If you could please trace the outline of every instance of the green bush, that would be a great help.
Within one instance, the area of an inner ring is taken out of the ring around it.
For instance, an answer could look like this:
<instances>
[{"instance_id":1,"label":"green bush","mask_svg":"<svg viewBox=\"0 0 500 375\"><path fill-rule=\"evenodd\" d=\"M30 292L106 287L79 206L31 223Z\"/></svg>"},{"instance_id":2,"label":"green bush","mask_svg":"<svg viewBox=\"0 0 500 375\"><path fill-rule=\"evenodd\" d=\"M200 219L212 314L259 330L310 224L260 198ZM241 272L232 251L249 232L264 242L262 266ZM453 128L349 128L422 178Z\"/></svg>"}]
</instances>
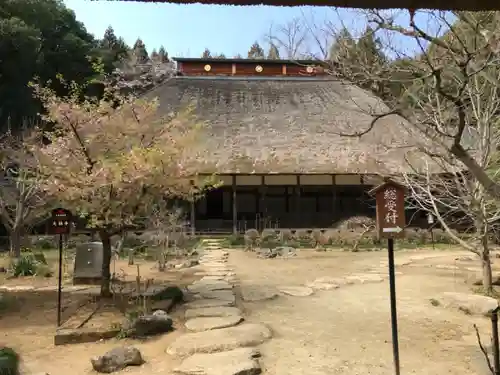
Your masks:
<instances>
[{"instance_id":1,"label":"green bush","mask_svg":"<svg viewBox=\"0 0 500 375\"><path fill-rule=\"evenodd\" d=\"M229 236L225 239L225 241L228 246L242 246L245 244L245 240L243 235L238 234L234 234Z\"/></svg>"},{"instance_id":2,"label":"green bush","mask_svg":"<svg viewBox=\"0 0 500 375\"><path fill-rule=\"evenodd\" d=\"M22 254L20 258L16 259L11 262L9 270L13 277L26 276L35 276L37 271L37 267L41 264L37 261L32 253L28 253L26 254Z\"/></svg>"},{"instance_id":3,"label":"green bush","mask_svg":"<svg viewBox=\"0 0 500 375\"><path fill-rule=\"evenodd\" d=\"M52 238L48 237L40 237L33 241L33 246L36 248L44 250L48 250L53 249L56 247Z\"/></svg>"},{"instance_id":4,"label":"green bush","mask_svg":"<svg viewBox=\"0 0 500 375\"><path fill-rule=\"evenodd\" d=\"M6 347L2 347L0 350L0 375L19 375L20 371L20 357L13 348Z\"/></svg>"}]
</instances>

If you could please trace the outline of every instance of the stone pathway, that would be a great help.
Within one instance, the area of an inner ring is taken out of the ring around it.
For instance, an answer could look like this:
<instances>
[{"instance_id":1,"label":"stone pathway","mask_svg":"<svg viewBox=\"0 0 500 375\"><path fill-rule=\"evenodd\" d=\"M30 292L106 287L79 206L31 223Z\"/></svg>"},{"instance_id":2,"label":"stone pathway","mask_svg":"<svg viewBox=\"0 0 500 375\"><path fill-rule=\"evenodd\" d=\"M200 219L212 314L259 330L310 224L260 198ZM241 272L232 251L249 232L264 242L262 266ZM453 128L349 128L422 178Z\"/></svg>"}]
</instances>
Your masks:
<instances>
[{"instance_id":1,"label":"stone pathway","mask_svg":"<svg viewBox=\"0 0 500 375\"><path fill-rule=\"evenodd\" d=\"M177 374L186 375L254 375L262 373L259 361L260 353L255 347L271 338L272 334L269 328L262 324L244 322L243 312L236 306L236 297L234 291L234 286L237 282L236 276L233 269L226 264L230 253L223 251L219 240L204 240L198 275L203 277L188 287L188 291L192 293L194 297L190 302L186 303L185 322L186 329L190 332L181 336L170 345L166 350L168 354L179 357L183 360L180 366L173 371Z\"/></svg>"}]
</instances>

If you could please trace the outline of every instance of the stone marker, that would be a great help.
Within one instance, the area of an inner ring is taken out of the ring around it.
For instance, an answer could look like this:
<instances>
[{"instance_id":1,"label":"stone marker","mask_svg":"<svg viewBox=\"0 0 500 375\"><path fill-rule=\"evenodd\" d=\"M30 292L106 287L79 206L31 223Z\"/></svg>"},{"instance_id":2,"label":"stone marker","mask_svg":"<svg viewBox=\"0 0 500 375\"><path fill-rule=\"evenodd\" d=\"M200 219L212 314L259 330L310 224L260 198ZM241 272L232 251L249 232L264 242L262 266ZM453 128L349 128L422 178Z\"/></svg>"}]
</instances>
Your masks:
<instances>
[{"instance_id":1,"label":"stone marker","mask_svg":"<svg viewBox=\"0 0 500 375\"><path fill-rule=\"evenodd\" d=\"M101 281L102 275L102 270L103 248L102 242L91 242L89 243L79 244L76 249L76 252L74 264L73 283L76 284L95 284Z\"/></svg>"},{"instance_id":2,"label":"stone marker","mask_svg":"<svg viewBox=\"0 0 500 375\"><path fill-rule=\"evenodd\" d=\"M194 318L189 320L184 324L189 331L198 332L206 331L216 329L226 328L236 326L244 320L241 316L235 316L219 317L204 317Z\"/></svg>"},{"instance_id":3,"label":"stone marker","mask_svg":"<svg viewBox=\"0 0 500 375\"><path fill-rule=\"evenodd\" d=\"M260 344L271 338L272 334L269 328L261 324L246 323L233 327L194 333L188 333L181 336L171 344L167 351L168 354L184 357L198 353L211 353L230 350L243 347L255 346Z\"/></svg>"},{"instance_id":4,"label":"stone marker","mask_svg":"<svg viewBox=\"0 0 500 375\"><path fill-rule=\"evenodd\" d=\"M299 297L304 297L312 295L314 292L312 288L301 286L283 286L277 288L283 293L287 295Z\"/></svg>"},{"instance_id":5,"label":"stone marker","mask_svg":"<svg viewBox=\"0 0 500 375\"><path fill-rule=\"evenodd\" d=\"M137 366L142 365L144 361L140 352L136 347L120 347L111 350L101 356L92 358L91 361L94 370L101 373L110 373L121 370L128 366Z\"/></svg>"},{"instance_id":6,"label":"stone marker","mask_svg":"<svg viewBox=\"0 0 500 375\"><path fill-rule=\"evenodd\" d=\"M182 375L256 375L261 374L261 368L257 358L261 357L257 349L250 348L240 348L219 353L207 354L196 354L184 360L180 366L174 369L174 373Z\"/></svg>"},{"instance_id":7,"label":"stone marker","mask_svg":"<svg viewBox=\"0 0 500 375\"><path fill-rule=\"evenodd\" d=\"M242 286L241 290L242 298L245 301L250 302L254 302L275 299L280 295L277 290L270 287L265 286L253 285L247 286Z\"/></svg>"},{"instance_id":8,"label":"stone marker","mask_svg":"<svg viewBox=\"0 0 500 375\"><path fill-rule=\"evenodd\" d=\"M185 319L191 319L199 317L217 317L238 316L242 315L241 310L235 307L226 307L220 306L222 307L210 307L206 308L190 309L186 310L185 315Z\"/></svg>"},{"instance_id":9,"label":"stone marker","mask_svg":"<svg viewBox=\"0 0 500 375\"><path fill-rule=\"evenodd\" d=\"M490 297L478 295L452 292L445 292L440 295L432 299L430 303L435 303L436 300L440 306L457 309L468 314L477 315L489 316L493 310L494 310L500 305L496 299Z\"/></svg>"}]
</instances>

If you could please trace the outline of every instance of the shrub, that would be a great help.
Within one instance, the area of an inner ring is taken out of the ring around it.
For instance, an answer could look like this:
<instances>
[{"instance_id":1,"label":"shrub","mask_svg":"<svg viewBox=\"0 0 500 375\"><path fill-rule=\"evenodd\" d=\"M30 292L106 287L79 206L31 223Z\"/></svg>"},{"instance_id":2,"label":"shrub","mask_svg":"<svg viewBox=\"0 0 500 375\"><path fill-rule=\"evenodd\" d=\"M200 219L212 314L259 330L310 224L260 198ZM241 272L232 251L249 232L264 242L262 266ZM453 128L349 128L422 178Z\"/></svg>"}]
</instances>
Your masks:
<instances>
[{"instance_id":1,"label":"shrub","mask_svg":"<svg viewBox=\"0 0 500 375\"><path fill-rule=\"evenodd\" d=\"M19 375L20 371L20 358L19 354L17 354L15 350L9 347L2 347L0 350L0 375Z\"/></svg>"},{"instance_id":2,"label":"shrub","mask_svg":"<svg viewBox=\"0 0 500 375\"><path fill-rule=\"evenodd\" d=\"M36 248L44 250L47 250L56 248L55 244L54 243L53 238L47 237L40 237L34 240L33 242L33 246Z\"/></svg>"},{"instance_id":3,"label":"shrub","mask_svg":"<svg viewBox=\"0 0 500 375\"><path fill-rule=\"evenodd\" d=\"M365 230L369 228L375 228L376 224L375 220L369 217L363 216L354 216L340 222L335 228L344 231L350 231Z\"/></svg>"},{"instance_id":4,"label":"shrub","mask_svg":"<svg viewBox=\"0 0 500 375\"><path fill-rule=\"evenodd\" d=\"M245 240L244 236L237 234L232 234L226 238L226 243L227 241L228 246L241 246L245 244Z\"/></svg>"},{"instance_id":5,"label":"shrub","mask_svg":"<svg viewBox=\"0 0 500 375\"><path fill-rule=\"evenodd\" d=\"M259 241L260 238L259 233L256 229L248 229L245 233L244 238L245 246L246 250L252 250L258 245Z\"/></svg>"},{"instance_id":6,"label":"shrub","mask_svg":"<svg viewBox=\"0 0 500 375\"><path fill-rule=\"evenodd\" d=\"M13 260L10 266L10 272L14 277L25 276L35 276L37 271L37 267L38 267L40 263L36 261L35 256L31 253L26 254L22 254L20 258Z\"/></svg>"},{"instance_id":7,"label":"shrub","mask_svg":"<svg viewBox=\"0 0 500 375\"><path fill-rule=\"evenodd\" d=\"M282 229L279 234L280 240L283 244L289 244L289 243L293 238L293 234L291 230L287 229Z\"/></svg>"},{"instance_id":8,"label":"shrub","mask_svg":"<svg viewBox=\"0 0 500 375\"><path fill-rule=\"evenodd\" d=\"M36 276L47 277L51 277L53 276L53 272L51 268L48 265L44 264L38 264L36 268Z\"/></svg>"}]
</instances>

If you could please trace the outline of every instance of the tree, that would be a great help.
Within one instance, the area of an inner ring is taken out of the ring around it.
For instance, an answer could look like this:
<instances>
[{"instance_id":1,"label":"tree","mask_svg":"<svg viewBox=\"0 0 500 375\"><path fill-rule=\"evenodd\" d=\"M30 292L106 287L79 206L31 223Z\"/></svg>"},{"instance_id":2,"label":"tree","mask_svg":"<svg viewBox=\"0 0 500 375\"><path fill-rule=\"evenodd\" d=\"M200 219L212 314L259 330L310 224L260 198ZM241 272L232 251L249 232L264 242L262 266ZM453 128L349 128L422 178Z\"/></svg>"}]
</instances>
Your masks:
<instances>
[{"instance_id":1,"label":"tree","mask_svg":"<svg viewBox=\"0 0 500 375\"><path fill-rule=\"evenodd\" d=\"M161 46L158 52L158 58L161 63L166 63L170 61L169 58L168 54L163 46Z\"/></svg>"},{"instance_id":2,"label":"tree","mask_svg":"<svg viewBox=\"0 0 500 375\"><path fill-rule=\"evenodd\" d=\"M445 230L463 246L480 255L483 268L483 282L485 287L491 291L491 272L489 248L489 237L498 220L497 210L500 187L497 177L500 168L497 148L500 125L498 118L500 112L499 89L500 15L494 12L455 12L456 22L450 22L448 14L443 12L430 13L434 19L425 21L440 26L432 30L418 24L412 15L409 28L398 24L386 12L370 11L370 20L381 30L411 39L418 48L418 55L410 59L404 50L399 50L394 46L387 46L401 58L396 64L386 64L384 68L388 74L381 74L382 83L393 83L392 77L403 76L404 80L400 86L400 96L392 96L386 101L387 107L368 110L373 120L367 128L346 136L360 136L376 129L380 119L390 115L399 115L408 131L414 135L415 145L408 145L408 153L418 153L420 160L427 159L429 168L413 168L411 175L406 178L407 183L420 207L435 213ZM452 211L468 219L475 233L471 244L453 235L443 211ZM358 60L357 64L363 72L369 72L368 61ZM445 28L449 30L443 35L439 32ZM351 79L357 81L354 74Z\"/></svg>"},{"instance_id":3,"label":"tree","mask_svg":"<svg viewBox=\"0 0 500 375\"><path fill-rule=\"evenodd\" d=\"M248 56L246 56L250 59L264 59L265 57L265 53L261 46L260 46L258 42L255 42L250 48L249 52L248 50Z\"/></svg>"},{"instance_id":4,"label":"tree","mask_svg":"<svg viewBox=\"0 0 500 375\"><path fill-rule=\"evenodd\" d=\"M283 24L270 27L270 31L266 38L270 44L275 46L284 52L287 59L297 59L301 56L309 54L308 48L309 46L308 35L311 33L312 29L307 27L307 26L302 18L293 18L293 19Z\"/></svg>"},{"instance_id":5,"label":"tree","mask_svg":"<svg viewBox=\"0 0 500 375\"><path fill-rule=\"evenodd\" d=\"M23 235L29 232L30 227L42 222L51 206L52 198L41 191L42 177L39 172L38 162L33 154L26 145L36 140L30 138L30 133L28 129L24 135L5 134L0 141L1 148L0 155L0 167L4 174L0 178L0 217L9 234L11 255L17 257L21 256L21 239Z\"/></svg>"},{"instance_id":6,"label":"tree","mask_svg":"<svg viewBox=\"0 0 500 375\"><path fill-rule=\"evenodd\" d=\"M267 57L269 59L275 60L279 60L280 58L279 51L275 44L271 43Z\"/></svg>"},{"instance_id":7,"label":"tree","mask_svg":"<svg viewBox=\"0 0 500 375\"><path fill-rule=\"evenodd\" d=\"M208 59L206 58L212 58L210 50L207 48L205 48L204 53L203 51L202 58Z\"/></svg>"},{"instance_id":8,"label":"tree","mask_svg":"<svg viewBox=\"0 0 500 375\"><path fill-rule=\"evenodd\" d=\"M204 187L205 181L197 177L200 160L204 160L204 150L197 138L199 128L189 110L164 120L156 114L157 102L118 95L112 86L107 86L106 95L112 95L114 100L98 100L89 97L81 98L84 88L71 83L71 97L60 98L49 88L35 83L34 89L47 111L46 118L57 123L56 132L46 135L51 140L49 145L33 145L31 149L38 159L43 179L43 190L49 194L56 196L61 204L86 218L89 225L96 229L103 244L103 280L100 291L103 296L110 296L110 282L111 236L120 233L125 227L134 227L143 218L148 216L149 209L158 201L189 196Z\"/></svg>"},{"instance_id":9,"label":"tree","mask_svg":"<svg viewBox=\"0 0 500 375\"><path fill-rule=\"evenodd\" d=\"M221 53L216 55L215 54L214 58L219 59L226 59L226 58L225 54Z\"/></svg>"},{"instance_id":10,"label":"tree","mask_svg":"<svg viewBox=\"0 0 500 375\"><path fill-rule=\"evenodd\" d=\"M159 62L159 56L157 51L155 50L157 49L153 49L151 53L151 61L155 62Z\"/></svg>"},{"instance_id":11,"label":"tree","mask_svg":"<svg viewBox=\"0 0 500 375\"><path fill-rule=\"evenodd\" d=\"M0 8L0 56L9 56L0 60L0 128L4 129L9 125L21 124L26 118L35 117L41 108L37 100L33 98L31 90L28 86L28 82L36 75L44 82L55 78L59 72L69 79L80 83L86 80L94 74L87 56L96 56L95 41L91 34L87 32L82 23L77 21L73 12L66 7L63 2L56 0L37 1L33 0L4 0ZM65 94L55 81L54 88L60 94Z\"/></svg>"},{"instance_id":12,"label":"tree","mask_svg":"<svg viewBox=\"0 0 500 375\"><path fill-rule=\"evenodd\" d=\"M132 51L133 56L135 64L142 64L146 63L149 59L149 56L145 45L143 41L139 38L138 38L134 44Z\"/></svg>"},{"instance_id":13,"label":"tree","mask_svg":"<svg viewBox=\"0 0 500 375\"><path fill-rule=\"evenodd\" d=\"M117 38L111 25L107 27L103 37L99 42L98 56L102 58L105 73L111 73L117 66L117 64L121 62L128 57L129 48L128 47L122 38Z\"/></svg>"}]
</instances>

